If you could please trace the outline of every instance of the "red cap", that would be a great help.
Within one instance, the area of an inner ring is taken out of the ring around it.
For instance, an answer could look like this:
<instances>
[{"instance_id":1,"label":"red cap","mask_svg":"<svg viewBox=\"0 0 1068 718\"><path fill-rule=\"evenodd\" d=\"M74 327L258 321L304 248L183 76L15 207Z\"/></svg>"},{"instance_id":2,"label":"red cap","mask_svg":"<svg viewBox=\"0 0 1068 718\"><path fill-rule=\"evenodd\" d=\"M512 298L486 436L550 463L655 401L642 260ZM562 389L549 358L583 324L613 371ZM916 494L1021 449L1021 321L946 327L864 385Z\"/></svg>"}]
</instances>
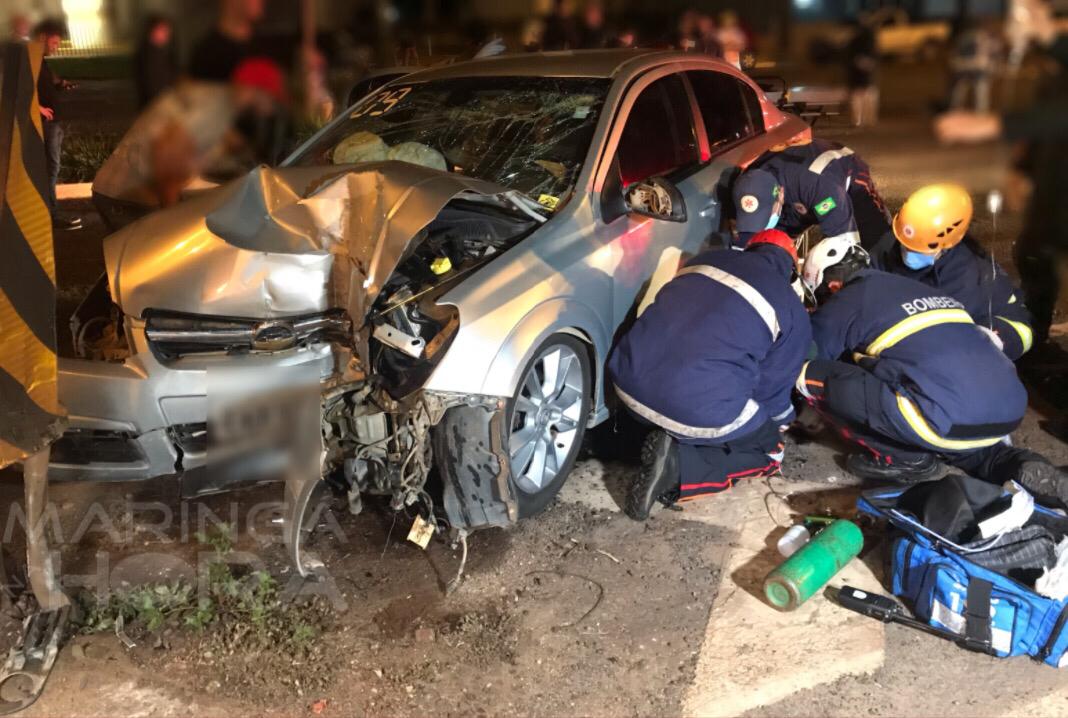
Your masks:
<instances>
[{"instance_id":1,"label":"red cap","mask_svg":"<svg viewBox=\"0 0 1068 718\"><path fill-rule=\"evenodd\" d=\"M795 244L793 240L783 231L776 229L768 229L757 233L750 238L746 248L749 249L760 244L769 244L780 247L788 252L796 266L799 260Z\"/></svg>"},{"instance_id":2,"label":"red cap","mask_svg":"<svg viewBox=\"0 0 1068 718\"><path fill-rule=\"evenodd\" d=\"M285 80L282 70L273 60L263 57L253 57L244 60L236 67L232 74L231 79L234 84L260 89L270 95L279 103L286 103L286 95Z\"/></svg>"}]
</instances>

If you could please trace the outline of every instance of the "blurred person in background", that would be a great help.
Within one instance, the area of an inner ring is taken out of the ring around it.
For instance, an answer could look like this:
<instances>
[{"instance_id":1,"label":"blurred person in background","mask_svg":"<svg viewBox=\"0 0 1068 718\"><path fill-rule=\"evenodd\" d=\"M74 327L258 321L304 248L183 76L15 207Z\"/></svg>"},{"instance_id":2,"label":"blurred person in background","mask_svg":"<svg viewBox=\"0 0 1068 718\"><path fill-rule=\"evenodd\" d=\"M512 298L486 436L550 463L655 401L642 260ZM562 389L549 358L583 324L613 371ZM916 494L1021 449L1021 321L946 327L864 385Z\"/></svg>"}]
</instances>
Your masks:
<instances>
[{"instance_id":1,"label":"blurred person in background","mask_svg":"<svg viewBox=\"0 0 1068 718\"><path fill-rule=\"evenodd\" d=\"M56 76L47 62L42 62L38 78L38 98L43 125L43 130L46 153L46 162L49 181L47 204L51 214L53 226L59 229L79 229L82 225L81 219L76 217L59 216L56 195L56 188L61 168L64 129L61 120L61 104L60 93L66 90L75 89L75 85ZM48 57L54 55L60 45L63 33L63 24L56 20L45 20L38 24L33 32L35 40L43 45L43 56Z\"/></svg>"},{"instance_id":2,"label":"blurred person in background","mask_svg":"<svg viewBox=\"0 0 1068 718\"><path fill-rule=\"evenodd\" d=\"M572 0L553 0L551 13L545 20L541 41L541 49L547 51L575 49L579 47L580 41L575 19Z\"/></svg>"},{"instance_id":3,"label":"blurred person in background","mask_svg":"<svg viewBox=\"0 0 1068 718\"><path fill-rule=\"evenodd\" d=\"M524 22L520 30L520 36L519 40L520 46L524 51L531 52L536 52L541 50L541 44L544 33L544 19L539 17L531 17Z\"/></svg>"},{"instance_id":4,"label":"blurred person in background","mask_svg":"<svg viewBox=\"0 0 1068 718\"><path fill-rule=\"evenodd\" d=\"M464 29L468 48L462 57L466 59L476 59L497 56L507 51L508 47L502 36L481 20L475 20L468 23ZM526 49L526 43L530 32L536 38L537 33L524 27L520 46Z\"/></svg>"},{"instance_id":5,"label":"blurred person in background","mask_svg":"<svg viewBox=\"0 0 1068 718\"><path fill-rule=\"evenodd\" d=\"M324 124L333 118L336 110L336 102L330 89L328 80L329 68L325 55L313 43L302 43L301 52L301 65L303 72L303 91L305 104L304 115L317 125ZM272 165L281 160L275 150L267 150L268 160ZM286 132L288 128L282 127L269 128L271 132Z\"/></svg>"},{"instance_id":6,"label":"blurred person in background","mask_svg":"<svg viewBox=\"0 0 1068 718\"><path fill-rule=\"evenodd\" d=\"M239 155L251 141L237 129L239 117L249 112L262 117L272 117L286 101L284 76L277 64L267 58L249 58L237 66L228 84L191 80L183 81L163 93L134 123L96 175L92 187L93 202L108 229L114 231L157 209L175 204L186 186L222 157Z\"/></svg>"},{"instance_id":7,"label":"blurred person in background","mask_svg":"<svg viewBox=\"0 0 1068 718\"><path fill-rule=\"evenodd\" d=\"M854 23L854 32L845 49L846 71L846 81L849 93L852 123L857 127L874 125L877 121L879 100L879 91L877 82L878 56L876 36L871 17L866 13L860 13Z\"/></svg>"},{"instance_id":8,"label":"blurred person in background","mask_svg":"<svg viewBox=\"0 0 1068 718\"><path fill-rule=\"evenodd\" d=\"M180 75L177 48L173 35L173 24L168 17L154 13L146 19L141 37L134 54L134 71L139 109L143 110L162 92L174 85Z\"/></svg>"},{"instance_id":9,"label":"blurred person in background","mask_svg":"<svg viewBox=\"0 0 1068 718\"><path fill-rule=\"evenodd\" d=\"M676 39L674 45L676 49L683 51L692 51L697 49L698 29L698 22L699 14L693 10L687 10L681 15L677 26Z\"/></svg>"},{"instance_id":10,"label":"blurred person in background","mask_svg":"<svg viewBox=\"0 0 1068 718\"><path fill-rule=\"evenodd\" d=\"M629 27L624 27L615 36L612 46L619 49L634 49L638 47L638 35L636 29Z\"/></svg>"},{"instance_id":11,"label":"blurred person in background","mask_svg":"<svg viewBox=\"0 0 1068 718\"><path fill-rule=\"evenodd\" d=\"M1068 202L1064 202L1064 190L1068 183L1068 88L1063 76L1068 72L1068 31L1054 23L1048 4L1036 3L1032 6L1031 21L1027 30L1031 39L1059 64L1062 77L1055 90L1046 93L1030 108L1003 114L950 111L935 119L935 133L945 143L976 143L999 139L1030 144L1030 176L1032 188L1024 229L1015 246L1015 261L1021 277L1026 303L1032 313L1035 348L1032 354L1036 361L1052 352L1059 354L1053 346L1041 346L1047 341L1060 287L1057 265L1068 257Z\"/></svg>"},{"instance_id":12,"label":"blurred person in background","mask_svg":"<svg viewBox=\"0 0 1068 718\"><path fill-rule=\"evenodd\" d=\"M711 15L702 13L698 17L696 23L697 35L696 50L713 57L723 58L723 48L720 43L719 32L715 21Z\"/></svg>"},{"instance_id":13,"label":"blurred person in background","mask_svg":"<svg viewBox=\"0 0 1068 718\"><path fill-rule=\"evenodd\" d=\"M578 31L578 48L583 49L602 49L608 47L611 42L611 36L606 26L604 6L599 0L589 0L583 9L582 21Z\"/></svg>"},{"instance_id":14,"label":"blurred person in background","mask_svg":"<svg viewBox=\"0 0 1068 718\"><path fill-rule=\"evenodd\" d=\"M725 10L720 13L717 34L718 43L721 49L723 59L741 70L741 56L748 47L748 38L739 21L737 14L731 10Z\"/></svg>"},{"instance_id":15,"label":"blurred person in background","mask_svg":"<svg viewBox=\"0 0 1068 718\"><path fill-rule=\"evenodd\" d=\"M10 16L9 24L12 41L27 42L31 39L32 24L28 16L22 13L16 13Z\"/></svg>"},{"instance_id":16,"label":"blurred person in background","mask_svg":"<svg viewBox=\"0 0 1068 718\"><path fill-rule=\"evenodd\" d=\"M264 0L222 0L219 17L215 27L196 44L193 50L189 67L189 75L195 79L224 83L228 81L239 64L244 60L255 55L271 55L256 34L256 25L262 18L264 11Z\"/></svg>"},{"instance_id":17,"label":"blurred person in background","mask_svg":"<svg viewBox=\"0 0 1068 718\"><path fill-rule=\"evenodd\" d=\"M991 88L993 75L1003 51L1003 46L996 30L989 21L972 21L956 42L950 62L952 75L949 104L954 109L964 109L970 96L975 112L989 112L991 105Z\"/></svg>"}]
</instances>

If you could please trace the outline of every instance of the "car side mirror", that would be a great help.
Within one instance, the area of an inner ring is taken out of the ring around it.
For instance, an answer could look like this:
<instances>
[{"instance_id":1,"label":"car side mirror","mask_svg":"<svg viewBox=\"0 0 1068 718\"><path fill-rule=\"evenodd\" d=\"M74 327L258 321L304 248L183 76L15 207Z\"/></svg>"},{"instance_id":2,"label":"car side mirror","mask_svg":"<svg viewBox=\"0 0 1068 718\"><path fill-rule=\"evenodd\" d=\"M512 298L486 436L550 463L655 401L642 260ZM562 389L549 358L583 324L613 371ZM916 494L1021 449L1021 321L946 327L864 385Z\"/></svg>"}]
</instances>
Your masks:
<instances>
[{"instance_id":1,"label":"car side mirror","mask_svg":"<svg viewBox=\"0 0 1068 718\"><path fill-rule=\"evenodd\" d=\"M655 177L632 185L625 190L626 205L630 213L655 219L676 222L686 222L687 216L684 198L678 188L670 181L662 177Z\"/></svg>"}]
</instances>

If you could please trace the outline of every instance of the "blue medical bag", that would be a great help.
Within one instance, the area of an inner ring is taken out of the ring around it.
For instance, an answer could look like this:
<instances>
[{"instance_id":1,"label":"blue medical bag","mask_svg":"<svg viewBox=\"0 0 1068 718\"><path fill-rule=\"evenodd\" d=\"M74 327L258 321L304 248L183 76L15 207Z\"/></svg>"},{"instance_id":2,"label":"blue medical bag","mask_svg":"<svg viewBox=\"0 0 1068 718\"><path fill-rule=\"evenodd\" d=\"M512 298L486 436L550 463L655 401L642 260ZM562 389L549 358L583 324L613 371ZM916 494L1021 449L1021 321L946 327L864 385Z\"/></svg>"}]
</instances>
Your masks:
<instances>
[{"instance_id":1,"label":"blue medical bag","mask_svg":"<svg viewBox=\"0 0 1068 718\"><path fill-rule=\"evenodd\" d=\"M905 489L893 488L865 492L857 502L862 512L888 521L891 526L889 573L892 593L908 602L917 618L935 627L948 630L961 636L968 647L1002 657L1028 655L1055 667L1068 667L1068 599L1057 600L1040 595L1027 585L976 563L982 550L998 550L993 541L977 549L971 544L963 546L940 536L923 525L912 515L897 508L897 501ZM1059 536L1068 535L1068 517L1037 505L1029 523L1040 523Z\"/></svg>"}]
</instances>

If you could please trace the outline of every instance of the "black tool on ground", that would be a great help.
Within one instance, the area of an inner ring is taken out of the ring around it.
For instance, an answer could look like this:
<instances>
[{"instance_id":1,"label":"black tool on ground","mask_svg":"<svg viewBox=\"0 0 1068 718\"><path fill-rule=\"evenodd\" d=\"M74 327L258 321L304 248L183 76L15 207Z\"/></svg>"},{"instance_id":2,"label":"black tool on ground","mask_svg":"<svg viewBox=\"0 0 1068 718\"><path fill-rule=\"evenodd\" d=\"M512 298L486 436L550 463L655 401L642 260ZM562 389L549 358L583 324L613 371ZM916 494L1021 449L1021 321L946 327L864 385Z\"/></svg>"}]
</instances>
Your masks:
<instances>
[{"instance_id":1,"label":"black tool on ground","mask_svg":"<svg viewBox=\"0 0 1068 718\"><path fill-rule=\"evenodd\" d=\"M897 623L950 641L965 649L994 656L998 656L988 637L981 639L972 639L945 629L940 629L915 619L907 615L903 606L891 598L883 595L874 594L849 586L843 586L838 593L838 602L845 608L886 623Z\"/></svg>"}]
</instances>

